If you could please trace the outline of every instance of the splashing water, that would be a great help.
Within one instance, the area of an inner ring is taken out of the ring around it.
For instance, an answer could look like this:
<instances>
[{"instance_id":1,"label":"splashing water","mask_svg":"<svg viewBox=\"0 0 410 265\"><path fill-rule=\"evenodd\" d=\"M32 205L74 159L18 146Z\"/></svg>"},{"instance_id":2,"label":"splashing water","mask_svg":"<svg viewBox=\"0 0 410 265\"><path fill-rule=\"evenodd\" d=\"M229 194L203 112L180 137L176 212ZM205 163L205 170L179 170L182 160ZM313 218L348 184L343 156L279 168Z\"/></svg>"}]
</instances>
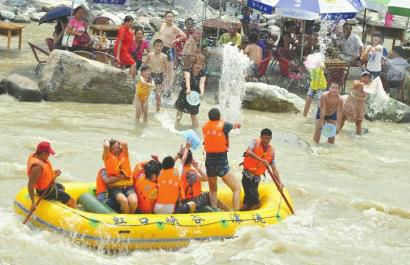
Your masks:
<instances>
[{"instance_id":1,"label":"splashing water","mask_svg":"<svg viewBox=\"0 0 410 265\"><path fill-rule=\"evenodd\" d=\"M219 107L224 118L226 120L230 122L240 121L242 101L245 93L245 73L251 62L247 56L242 53L235 47L227 44L223 49L223 62L222 73L219 85Z\"/></svg>"}]
</instances>

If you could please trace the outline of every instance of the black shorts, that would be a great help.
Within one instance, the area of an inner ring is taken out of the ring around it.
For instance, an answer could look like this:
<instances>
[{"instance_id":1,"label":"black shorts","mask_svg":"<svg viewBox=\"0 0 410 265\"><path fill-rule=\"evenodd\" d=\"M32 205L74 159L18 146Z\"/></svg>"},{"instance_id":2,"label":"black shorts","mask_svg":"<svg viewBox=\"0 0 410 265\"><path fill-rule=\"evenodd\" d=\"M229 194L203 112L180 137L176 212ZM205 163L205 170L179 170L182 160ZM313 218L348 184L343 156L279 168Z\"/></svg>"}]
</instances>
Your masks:
<instances>
[{"instance_id":1,"label":"black shorts","mask_svg":"<svg viewBox=\"0 0 410 265\"><path fill-rule=\"evenodd\" d=\"M216 176L223 177L228 173L230 169L227 156L227 155L226 151L225 153L213 153L211 154L207 153L206 156L205 166L206 168L206 173L208 177L214 177Z\"/></svg>"},{"instance_id":2,"label":"black shorts","mask_svg":"<svg viewBox=\"0 0 410 265\"><path fill-rule=\"evenodd\" d=\"M209 192L202 192L201 194L196 197L195 197L191 200L194 201L196 205L196 208L197 210L202 207L208 205L210 205L210 201Z\"/></svg>"},{"instance_id":3,"label":"black shorts","mask_svg":"<svg viewBox=\"0 0 410 265\"><path fill-rule=\"evenodd\" d=\"M66 194L65 189L63 185L59 183L54 183L54 184L51 188L44 190L36 190L38 195L40 196L44 194L45 193L46 194L44 198L44 199L49 200L55 201L59 201L65 204L71 199L71 197L67 192Z\"/></svg>"},{"instance_id":4,"label":"black shorts","mask_svg":"<svg viewBox=\"0 0 410 265\"><path fill-rule=\"evenodd\" d=\"M124 187L112 187L108 188L108 196L116 200L117 195L121 193L127 197L132 194L135 194L135 191L133 186L128 186Z\"/></svg>"},{"instance_id":5,"label":"black shorts","mask_svg":"<svg viewBox=\"0 0 410 265\"><path fill-rule=\"evenodd\" d=\"M174 62L176 58L176 52L174 48L164 47L162 49L162 53L166 54L167 56L168 61L170 62Z\"/></svg>"},{"instance_id":6,"label":"black shorts","mask_svg":"<svg viewBox=\"0 0 410 265\"><path fill-rule=\"evenodd\" d=\"M142 65L142 61L140 60L136 60L136 69L139 70L140 69Z\"/></svg>"},{"instance_id":7,"label":"black shorts","mask_svg":"<svg viewBox=\"0 0 410 265\"><path fill-rule=\"evenodd\" d=\"M155 85L162 85L163 83L163 73L151 73L151 77L154 81Z\"/></svg>"},{"instance_id":8,"label":"black shorts","mask_svg":"<svg viewBox=\"0 0 410 265\"><path fill-rule=\"evenodd\" d=\"M260 176L256 176L252 174L245 170L243 170L242 185L243 185L244 193L244 205L250 207L254 205L259 204L259 197L258 186L260 182Z\"/></svg>"}]
</instances>

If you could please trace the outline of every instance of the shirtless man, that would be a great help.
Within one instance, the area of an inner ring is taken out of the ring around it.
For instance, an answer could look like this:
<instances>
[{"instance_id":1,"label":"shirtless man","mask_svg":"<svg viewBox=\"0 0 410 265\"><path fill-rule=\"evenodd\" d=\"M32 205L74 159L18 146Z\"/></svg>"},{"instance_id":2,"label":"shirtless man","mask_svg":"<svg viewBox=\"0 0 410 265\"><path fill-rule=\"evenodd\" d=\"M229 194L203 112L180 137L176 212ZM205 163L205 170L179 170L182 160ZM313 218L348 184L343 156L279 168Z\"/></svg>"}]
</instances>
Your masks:
<instances>
[{"instance_id":1,"label":"shirtless man","mask_svg":"<svg viewBox=\"0 0 410 265\"><path fill-rule=\"evenodd\" d=\"M166 11L164 16L165 22L161 25L159 33L160 38L163 42L164 48L163 46L162 52L166 54L168 58L167 68L165 74L165 92L168 97L171 91L174 79L174 65L176 57L175 47L175 43L177 43L185 39L186 39L186 34L180 29L176 25L173 21L174 16L171 11ZM180 37L176 39L175 36L179 35Z\"/></svg>"},{"instance_id":2,"label":"shirtless man","mask_svg":"<svg viewBox=\"0 0 410 265\"><path fill-rule=\"evenodd\" d=\"M340 130L341 121L343 109L343 100L339 93L339 85L335 83L332 83L328 92L323 93L320 99L320 104L316 115L316 119L315 130L313 139L317 145L320 141L321 131L325 123L329 123L335 125L337 129L336 128L337 134ZM335 137L328 138L328 143L334 144L335 140Z\"/></svg>"},{"instance_id":3,"label":"shirtless man","mask_svg":"<svg viewBox=\"0 0 410 265\"><path fill-rule=\"evenodd\" d=\"M144 63L149 65L151 69L151 76L154 81L155 85L156 99L156 109L157 113L160 109L161 103L161 95L163 91L163 85L164 73L166 70L167 59L167 55L161 52L163 45L163 41L157 38L154 42L154 51L149 53Z\"/></svg>"},{"instance_id":4,"label":"shirtless man","mask_svg":"<svg viewBox=\"0 0 410 265\"><path fill-rule=\"evenodd\" d=\"M249 43L244 50L244 54L246 54L253 63L251 66L251 76L255 77L259 75L258 70L258 65L262 60L262 48L256 44L258 40L258 37L256 33L251 33L249 37Z\"/></svg>"}]
</instances>

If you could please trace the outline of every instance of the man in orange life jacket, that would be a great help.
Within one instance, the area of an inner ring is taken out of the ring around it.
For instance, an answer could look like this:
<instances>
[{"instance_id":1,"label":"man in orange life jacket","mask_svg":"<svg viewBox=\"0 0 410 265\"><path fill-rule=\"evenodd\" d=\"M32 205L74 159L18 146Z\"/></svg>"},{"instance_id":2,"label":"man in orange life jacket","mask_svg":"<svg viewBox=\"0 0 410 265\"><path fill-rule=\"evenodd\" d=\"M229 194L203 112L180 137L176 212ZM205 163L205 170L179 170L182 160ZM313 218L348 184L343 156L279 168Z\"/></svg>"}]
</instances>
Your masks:
<instances>
[{"instance_id":1,"label":"man in orange life jacket","mask_svg":"<svg viewBox=\"0 0 410 265\"><path fill-rule=\"evenodd\" d=\"M108 177L109 178L115 178L112 183L107 183L108 189L108 195L116 200L120 205L121 213L126 214L135 213L138 204L138 200L134 188L131 169L128 152L128 145L115 140L104 140L104 149L102 157Z\"/></svg>"},{"instance_id":2,"label":"man in orange life jacket","mask_svg":"<svg viewBox=\"0 0 410 265\"><path fill-rule=\"evenodd\" d=\"M229 144L229 132L233 129L239 128L242 126L238 123L232 124L221 120L221 114L217 108L213 108L208 113L209 120L202 128L204 140L204 145L206 153L206 159L205 163L210 193L210 201L212 207L217 207L217 176L221 177L225 184L232 190L233 194L232 202L234 210L239 210L240 202L240 184L233 174L230 170L227 155Z\"/></svg>"},{"instance_id":3,"label":"man in orange life jacket","mask_svg":"<svg viewBox=\"0 0 410 265\"><path fill-rule=\"evenodd\" d=\"M54 200L59 201L71 207L75 207L76 203L74 199L69 194L64 191L64 187L61 183L56 183L55 179L61 174L61 170L53 170L51 163L48 159L50 155L54 155L55 153L51 147L49 142L40 142L37 146L36 152L29 156L27 164L27 174L29 179L28 184L28 190L29 196L32 202L31 209L29 210L34 211L36 208L36 204L34 198L34 188L39 196L44 196L43 199L50 200Z\"/></svg>"},{"instance_id":4,"label":"man in orange life jacket","mask_svg":"<svg viewBox=\"0 0 410 265\"><path fill-rule=\"evenodd\" d=\"M154 213L155 202L156 202L158 196L157 179L160 174L162 167L161 163L156 160L152 160L148 162L143 164L138 171L134 170L134 183L138 198L138 212L147 214L150 213Z\"/></svg>"},{"instance_id":5,"label":"man in orange life jacket","mask_svg":"<svg viewBox=\"0 0 410 265\"><path fill-rule=\"evenodd\" d=\"M283 187L280 177L275 165L275 155L273 147L269 144L272 138L272 131L266 128L261 131L260 138L252 141L245 153L245 157L243 163L243 174L242 183L245 194L244 199L244 205L240 210L251 210L258 209L260 205L258 187L260 180L260 176L264 174L267 169L271 166L274 177L278 180L281 190Z\"/></svg>"}]
</instances>

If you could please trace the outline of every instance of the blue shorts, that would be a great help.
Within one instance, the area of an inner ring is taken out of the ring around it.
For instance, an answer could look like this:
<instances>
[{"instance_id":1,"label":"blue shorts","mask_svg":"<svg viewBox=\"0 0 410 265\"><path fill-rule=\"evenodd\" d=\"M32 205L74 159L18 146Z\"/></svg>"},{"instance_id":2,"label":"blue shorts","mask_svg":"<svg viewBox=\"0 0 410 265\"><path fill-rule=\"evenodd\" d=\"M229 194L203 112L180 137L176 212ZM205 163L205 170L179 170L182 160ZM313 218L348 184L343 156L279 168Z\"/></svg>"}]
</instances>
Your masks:
<instances>
[{"instance_id":1,"label":"blue shorts","mask_svg":"<svg viewBox=\"0 0 410 265\"><path fill-rule=\"evenodd\" d=\"M176 60L176 53L175 48L163 47L162 50L163 53L167 55L167 60L170 62L175 62Z\"/></svg>"},{"instance_id":2,"label":"blue shorts","mask_svg":"<svg viewBox=\"0 0 410 265\"><path fill-rule=\"evenodd\" d=\"M110 197L116 200L117 195L120 193L121 193L127 197L132 194L135 194L135 191L133 186L125 186L123 187L112 187L108 188L108 193L109 197Z\"/></svg>"},{"instance_id":3,"label":"blue shorts","mask_svg":"<svg viewBox=\"0 0 410 265\"><path fill-rule=\"evenodd\" d=\"M120 212L120 206L118 202L115 199L108 195L108 192L103 192L97 196L98 201L107 205L112 209L117 212Z\"/></svg>"},{"instance_id":4,"label":"blue shorts","mask_svg":"<svg viewBox=\"0 0 410 265\"><path fill-rule=\"evenodd\" d=\"M336 112L330 115L325 115L324 121L325 120L335 120L336 122L337 118L337 111L334 111ZM316 119L320 119L320 108L318 108L316 115Z\"/></svg>"},{"instance_id":5,"label":"blue shorts","mask_svg":"<svg viewBox=\"0 0 410 265\"><path fill-rule=\"evenodd\" d=\"M206 156L205 166L206 168L206 173L208 177L217 177L215 176L223 177L228 173L230 169L227 156L227 155L226 151L225 153L207 153Z\"/></svg>"},{"instance_id":6,"label":"blue shorts","mask_svg":"<svg viewBox=\"0 0 410 265\"><path fill-rule=\"evenodd\" d=\"M325 93L325 89L322 89L314 90L309 87L309 89L307 95L308 96L312 98L314 98L316 95L318 99L319 97L320 99L320 95L321 96L324 91Z\"/></svg>"}]
</instances>

